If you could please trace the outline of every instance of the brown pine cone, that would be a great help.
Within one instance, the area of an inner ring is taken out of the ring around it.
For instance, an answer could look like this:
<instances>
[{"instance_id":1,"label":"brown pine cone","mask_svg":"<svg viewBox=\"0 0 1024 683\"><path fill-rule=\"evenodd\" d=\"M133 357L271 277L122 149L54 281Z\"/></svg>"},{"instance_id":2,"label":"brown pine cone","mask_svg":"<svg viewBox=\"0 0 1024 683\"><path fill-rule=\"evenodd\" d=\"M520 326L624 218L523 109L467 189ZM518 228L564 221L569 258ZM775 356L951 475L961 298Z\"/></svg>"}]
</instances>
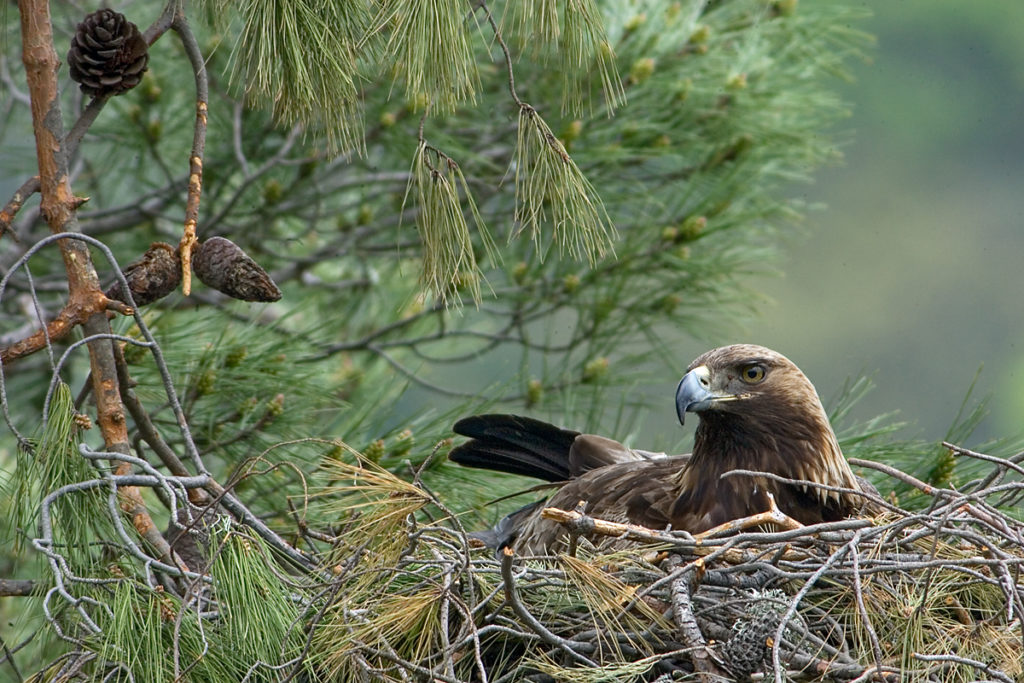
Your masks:
<instances>
[{"instance_id":1,"label":"brown pine cone","mask_svg":"<svg viewBox=\"0 0 1024 683\"><path fill-rule=\"evenodd\" d=\"M72 39L67 58L72 79L79 83L82 91L91 96L119 95L138 85L148 65L148 45L135 24L127 20L125 16L113 10L104 8L87 15L78 26Z\"/></svg>"},{"instance_id":2,"label":"brown pine cone","mask_svg":"<svg viewBox=\"0 0 1024 683\"><path fill-rule=\"evenodd\" d=\"M204 284L237 299L253 302L267 302L276 301L281 298L281 292L265 270L250 257L237 245L224 237L211 237L199 245L193 257L192 266L196 275Z\"/></svg>"},{"instance_id":3,"label":"brown pine cone","mask_svg":"<svg viewBox=\"0 0 1024 683\"><path fill-rule=\"evenodd\" d=\"M181 263L177 250L171 245L155 241L140 259L124 267L122 271L127 281L136 306L146 305L165 297L177 288L181 280ZM123 293L120 281L116 280L107 290L105 294L109 298L129 304L128 297Z\"/></svg>"}]
</instances>

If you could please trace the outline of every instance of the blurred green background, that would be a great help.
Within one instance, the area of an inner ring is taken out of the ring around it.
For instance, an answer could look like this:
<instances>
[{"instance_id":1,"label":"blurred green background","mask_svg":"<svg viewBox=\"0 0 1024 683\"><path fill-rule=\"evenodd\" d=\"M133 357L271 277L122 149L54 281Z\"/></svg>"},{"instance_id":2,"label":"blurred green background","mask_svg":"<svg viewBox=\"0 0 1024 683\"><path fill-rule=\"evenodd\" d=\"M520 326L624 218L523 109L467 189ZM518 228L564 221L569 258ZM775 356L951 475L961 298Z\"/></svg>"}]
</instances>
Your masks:
<instances>
[{"instance_id":1,"label":"blurred green background","mask_svg":"<svg viewBox=\"0 0 1024 683\"><path fill-rule=\"evenodd\" d=\"M819 173L813 186L795 188L808 202L826 205L809 213L805 235L788 246L782 277L767 279L757 287L769 298L747 329L746 338L782 351L801 366L828 399L848 377L865 373L877 386L854 411L861 418L897 410L909 434L937 440L943 437L980 366L976 396L991 395L991 414L975 434L977 438L1010 436L1022 432L1024 411L1024 3L1015 1L882 0L864 3L874 14L862 27L878 38L871 62L855 66L856 81L841 89L855 110L843 129L851 132L842 166ZM682 355L693 357L701 347L696 343Z\"/></svg>"}]
</instances>

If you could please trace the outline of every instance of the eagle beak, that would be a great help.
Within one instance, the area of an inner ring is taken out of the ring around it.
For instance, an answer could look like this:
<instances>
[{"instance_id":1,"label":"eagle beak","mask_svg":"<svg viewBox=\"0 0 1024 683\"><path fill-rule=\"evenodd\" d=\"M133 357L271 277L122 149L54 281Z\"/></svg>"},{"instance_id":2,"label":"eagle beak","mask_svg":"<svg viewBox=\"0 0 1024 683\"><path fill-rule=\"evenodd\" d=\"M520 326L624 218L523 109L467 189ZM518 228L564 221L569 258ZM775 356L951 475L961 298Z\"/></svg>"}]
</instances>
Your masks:
<instances>
[{"instance_id":1,"label":"eagle beak","mask_svg":"<svg viewBox=\"0 0 1024 683\"><path fill-rule=\"evenodd\" d=\"M708 409L717 397L710 391L710 369L706 366L700 366L690 371L681 379L676 392L676 405L678 418L681 424L684 424L684 417L686 412L698 412Z\"/></svg>"}]
</instances>

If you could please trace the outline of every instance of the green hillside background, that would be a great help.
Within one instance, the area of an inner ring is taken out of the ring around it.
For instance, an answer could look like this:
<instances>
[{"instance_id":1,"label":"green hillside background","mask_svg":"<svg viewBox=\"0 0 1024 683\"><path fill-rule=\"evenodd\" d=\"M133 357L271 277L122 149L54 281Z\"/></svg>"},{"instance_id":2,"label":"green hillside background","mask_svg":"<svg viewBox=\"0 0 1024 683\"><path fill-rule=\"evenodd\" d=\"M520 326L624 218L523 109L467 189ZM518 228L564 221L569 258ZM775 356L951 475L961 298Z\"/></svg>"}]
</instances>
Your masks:
<instances>
[{"instance_id":1,"label":"green hillside background","mask_svg":"<svg viewBox=\"0 0 1024 683\"><path fill-rule=\"evenodd\" d=\"M807 233L789 247L781 278L766 279L761 286L769 301L749 327L748 338L784 351L810 375L826 398L851 375L870 375L877 386L854 412L864 417L897 410L912 434L938 439L952 422L977 370L983 365L975 394L990 395L991 416L978 428L977 438L1007 436L1022 430L1024 410L1024 2L961 3L948 0L886 0L866 3L874 15L863 27L879 40L872 62L855 67L856 81L842 88L846 100L854 104L843 166L818 173L816 185L796 189L810 202L826 205L808 216Z\"/></svg>"}]
</instances>

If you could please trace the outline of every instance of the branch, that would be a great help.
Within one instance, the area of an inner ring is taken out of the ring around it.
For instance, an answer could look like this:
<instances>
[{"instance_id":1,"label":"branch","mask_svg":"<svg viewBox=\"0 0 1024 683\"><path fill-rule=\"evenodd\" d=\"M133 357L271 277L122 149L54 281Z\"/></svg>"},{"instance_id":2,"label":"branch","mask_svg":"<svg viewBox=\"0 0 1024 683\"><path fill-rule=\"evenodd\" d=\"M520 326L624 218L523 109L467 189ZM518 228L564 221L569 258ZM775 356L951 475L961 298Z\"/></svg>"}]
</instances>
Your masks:
<instances>
[{"instance_id":1,"label":"branch","mask_svg":"<svg viewBox=\"0 0 1024 683\"><path fill-rule=\"evenodd\" d=\"M29 336L0 350L0 364L5 364L39 351L66 336L77 326L82 325L96 314L115 308L130 315L131 309L109 299L100 291L90 291L74 290L68 302L53 320Z\"/></svg>"},{"instance_id":2,"label":"branch","mask_svg":"<svg viewBox=\"0 0 1024 683\"><path fill-rule=\"evenodd\" d=\"M1024 475L1024 468L1009 459L1002 458L974 451L961 446L956 445L949 442L943 441L942 446L949 449L956 456L964 456L996 464L1001 468L1011 469L1019 474ZM997 468L996 472L1000 471Z\"/></svg>"},{"instance_id":3,"label":"branch","mask_svg":"<svg viewBox=\"0 0 1024 683\"><path fill-rule=\"evenodd\" d=\"M684 542L688 545L696 540L697 546L703 540L723 533L771 524L779 527L786 532L807 528L781 511L777 506L772 495L768 493L770 506L768 511L728 522L688 538L678 535L678 532L657 531L636 524L613 522L587 516L577 509L570 511L549 507L541 510L541 516L560 523L581 534L595 534L621 538L625 540L646 542L679 544Z\"/></svg>"},{"instance_id":4,"label":"branch","mask_svg":"<svg viewBox=\"0 0 1024 683\"><path fill-rule=\"evenodd\" d=\"M859 467L863 467L881 472L910 485L928 495L935 495L943 491L893 467L873 461L856 458L848 458L848 464Z\"/></svg>"},{"instance_id":5,"label":"branch","mask_svg":"<svg viewBox=\"0 0 1024 683\"><path fill-rule=\"evenodd\" d=\"M760 526L773 525L783 530L789 531L804 528L802 524L784 513L777 507L774 497L770 492L766 492L769 502L769 511L730 521L695 535L694 538L698 541L721 534Z\"/></svg>"},{"instance_id":6,"label":"branch","mask_svg":"<svg viewBox=\"0 0 1024 683\"><path fill-rule=\"evenodd\" d=\"M207 129L208 93L208 78L202 53L185 15L183 5L179 4L174 17L171 27L178 35L194 71L196 94L196 116L192 149L189 158L188 194L185 213L184 233L179 245L182 267L182 292L187 296L191 291L191 267L193 251L198 244L197 231L198 210L202 191L203 162Z\"/></svg>"},{"instance_id":7,"label":"branch","mask_svg":"<svg viewBox=\"0 0 1024 683\"><path fill-rule=\"evenodd\" d=\"M613 537L618 537L624 540L659 543L667 542L677 543L683 539L665 532L659 532L636 524L613 522L595 518L584 514L578 510L564 510L557 508L550 507L542 509L541 514L543 518L558 522L566 526L572 531L585 535L594 534Z\"/></svg>"},{"instance_id":8,"label":"branch","mask_svg":"<svg viewBox=\"0 0 1024 683\"><path fill-rule=\"evenodd\" d=\"M57 72L60 62L54 48L48 0L23 0L20 4L23 59L29 91L40 178L41 211L53 233L79 232L76 211L78 204L71 191L68 169L68 151L63 145L62 117L57 84ZM128 455L130 452L124 408L120 398L111 343L104 337L111 334L104 296L86 244L82 240L60 239L59 244L67 274L70 302L104 302L103 310L93 310L81 324L86 337L98 337L88 344L98 423L107 451ZM121 509L130 516L139 534L152 541L162 540L147 510L139 489L134 486L124 486L117 491ZM128 475L132 465L123 461L116 463L114 475Z\"/></svg>"},{"instance_id":9,"label":"branch","mask_svg":"<svg viewBox=\"0 0 1024 683\"><path fill-rule=\"evenodd\" d=\"M699 680L706 683L715 679L723 680L727 678L722 670L715 664L710 655L705 640L696 620L690 594L690 577L688 572L675 578L671 584L671 593L673 613L673 617L683 644L690 650L690 657Z\"/></svg>"},{"instance_id":10,"label":"branch","mask_svg":"<svg viewBox=\"0 0 1024 683\"><path fill-rule=\"evenodd\" d=\"M969 666L978 670L998 681L1005 683L1013 683L1013 679L986 663L950 654L948 655L931 655L914 652L912 655L915 659L926 662L939 662L959 664Z\"/></svg>"},{"instance_id":11,"label":"branch","mask_svg":"<svg viewBox=\"0 0 1024 683\"><path fill-rule=\"evenodd\" d=\"M36 587L36 582L32 580L27 580L5 579L0 578L0 597L23 596L28 596L32 594Z\"/></svg>"}]
</instances>

